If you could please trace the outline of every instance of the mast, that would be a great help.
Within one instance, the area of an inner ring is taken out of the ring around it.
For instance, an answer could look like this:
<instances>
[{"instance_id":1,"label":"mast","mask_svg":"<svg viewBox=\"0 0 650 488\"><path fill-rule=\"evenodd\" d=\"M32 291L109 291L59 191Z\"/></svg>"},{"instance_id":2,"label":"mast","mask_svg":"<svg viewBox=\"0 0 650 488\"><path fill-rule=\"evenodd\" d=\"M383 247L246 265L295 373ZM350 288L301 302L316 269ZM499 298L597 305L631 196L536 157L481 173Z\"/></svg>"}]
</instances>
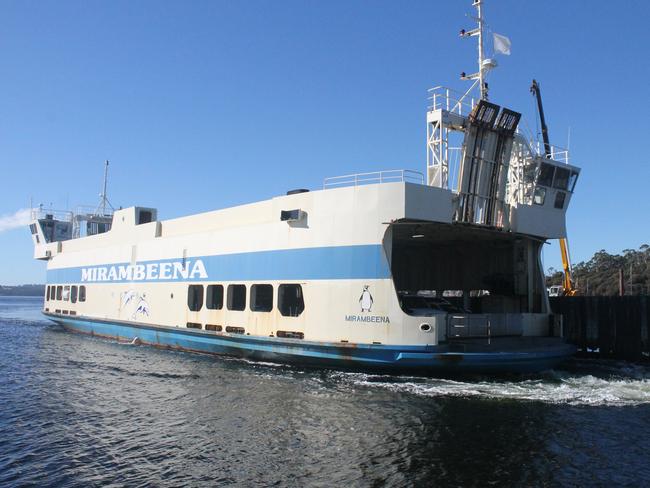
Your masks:
<instances>
[{"instance_id":1,"label":"mast","mask_svg":"<svg viewBox=\"0 0 650 488\"><path fill-rule=\"evenodd\" d=\"M107 188L108 172L109 162L107 159L105 162L105 167L102 193L100 195L100 202L97 209L95 213L98 215L103 216L107 215L106 210L107 206L113 209L113 207L108 199L107 194Z\"/></svg>"},{"instance_id":2,"label":"mast","mask_svg":"<svg viewBox=\"0 0 650 488\"><path fill-rule=\"evenodd\" d=\"M482 0L474 0L474 4L477 9L478 37L479 69L479 76L480 98L483 100L487 100L487 88L484 79L484 69L483 65L484 55L483 21L482 14Z\"/></svg>"},{"instance_id":3,"label":"mast","mask_svg":"<svg viewBox=\"0 0 650 488\"><path fill-rule=\"evenodd\" d=\"M484 0L473 0L473 5L477 11L477 16L473 18L477 21L477 27L471 30L467 31L463 28L460 32L461 37L478 37L478 72L468 75L461 73L461 79L466 80L475 80L466 93L466 95L479 84L480 100L488 100L488 86L485 80L488 71L496 67L497 64L495 59L485 57L484 44L485 39L484 34L484 23L482 6Z\"/></svg>"}]
</instances>

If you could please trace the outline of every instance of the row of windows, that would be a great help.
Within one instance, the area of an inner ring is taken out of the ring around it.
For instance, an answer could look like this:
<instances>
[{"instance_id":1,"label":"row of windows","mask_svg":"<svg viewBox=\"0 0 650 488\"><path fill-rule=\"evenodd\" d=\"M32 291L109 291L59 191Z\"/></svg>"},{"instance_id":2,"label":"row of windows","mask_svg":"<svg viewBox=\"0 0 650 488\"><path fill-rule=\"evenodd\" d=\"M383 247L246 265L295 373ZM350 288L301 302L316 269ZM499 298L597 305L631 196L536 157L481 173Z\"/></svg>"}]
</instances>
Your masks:
<instances>
[{"instance_id":1,"label":"row of windows","mask_svg":"<svg viewBox=\"0 0 650 488\"><path fill-rule=\"evenodd\" d=\"M539 169L537 180L537 184L542 186L554 188L560 190L567 190L573 193L578 176L578 173L567 168L560 167L545 163L542 163Z\"/></svg>"},{"instance_id":2,"label":"row of windows","mask_svg":"<svg viewBox=\"0 0 650 488\"><path fill-rule=\"evenodd\" d=\"M221 310L224 305L224 285L213 284L206 287L204 295L204 285L188 285L188 309L195 312L202 310L205 296L205 307L210 310ZM277 306L282 316L298 317L304 310L304 300L301 285L297 284L280 284L278 288L278 295ZM255 284L250 287L249 307L251 311L260 312L269 312L273 310L274 296L273 284ZM228 310L237 311L242 311L246 309L246 285L240 284L233 284L227 286L226 295L226 306Z\"/></svg>"},{"instance_id":3,"label":"row of windows","mask_svg":"<svg viewBox=\"0 0 650 488\"><path fill-rule=\"evenodd\" d=\"M71 303L82 302L86 302L86 287L83 285L79 286L75 285L70 286L68 285L64 286L60 285L56 286L50 286L48 285L46 289L46 301L54 300L65 301L70 301Z\"/></svg>"}]
</instances>

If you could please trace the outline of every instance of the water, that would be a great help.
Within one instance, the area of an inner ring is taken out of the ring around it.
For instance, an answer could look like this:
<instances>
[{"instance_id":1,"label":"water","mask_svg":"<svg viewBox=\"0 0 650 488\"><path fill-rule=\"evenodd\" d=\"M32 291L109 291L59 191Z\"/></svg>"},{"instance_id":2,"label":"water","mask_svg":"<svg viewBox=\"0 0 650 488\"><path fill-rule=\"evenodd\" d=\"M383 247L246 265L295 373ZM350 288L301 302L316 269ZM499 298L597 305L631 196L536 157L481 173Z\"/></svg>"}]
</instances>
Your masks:
<instances>
[{"instance_id":1,"label":"water","mask_svg":"<svg viewBox=\"0 0 650 488\"><path fill-rule=\"evenodd\" d=\"M153 486L339 486L650 486L650 368L622 363L572 362L566 368L533 377L502 379L432 379L417 377L395 377L297 368L172 352L70 334L40 316L40 298L0 298L0 486Z\"/></svg>"}]
</instances>

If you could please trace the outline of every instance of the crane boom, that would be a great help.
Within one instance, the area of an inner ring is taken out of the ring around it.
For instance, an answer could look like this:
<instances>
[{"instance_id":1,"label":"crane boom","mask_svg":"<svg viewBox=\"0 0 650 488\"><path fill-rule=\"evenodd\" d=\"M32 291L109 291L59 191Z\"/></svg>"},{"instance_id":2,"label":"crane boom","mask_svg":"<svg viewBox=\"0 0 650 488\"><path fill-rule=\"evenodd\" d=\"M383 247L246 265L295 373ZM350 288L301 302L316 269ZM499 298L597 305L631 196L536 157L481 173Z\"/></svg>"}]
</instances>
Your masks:
<instances>
[{"instance_id":1,"label":"crane boom","mask_svg":"<svg viewBox=\"0 0 650 488\"><path fill-rule=\"evenodd\" d=\"M542 102L541 95L541 90L539 85L534 78L531 85L530 90L536 98L541 125L541 128L545 151L545 156L550 158L551 152L550 143L549 139L548 130L545 119Z\"/></svg>"},{"instance_id":2,"label":"crane boom","mask_svg":"<svg viewBox=\"0 0 650 488\"><path fill-rule=\"evenodd\" d=\"M565 296L572 296L576 295L577 291L574 284L572 276L571 264L569 252L568 247L568 242L567 238L560 238L559 241L562 260L564 275L563 283L564 293Z\"/></svg>"},{"instance_id":3,"label":"crane boom","mask_svg":"<svg viewBox=\"0 0 650 488\"><path fill-rule=\"evenodd\" d=\"M570 258L568 244L568 239L566 237L558 239L560 247L563 269L564 273L563 286L565 296L574 296L577 292L573 282ZM534 78L530 88L531 93L536 97L537 104L541 125L542 134L544 145L545 157L551 158L551 147L548 132L548 128L546 124L542 102L540 86Z\"/></svg>"}]
</instances>

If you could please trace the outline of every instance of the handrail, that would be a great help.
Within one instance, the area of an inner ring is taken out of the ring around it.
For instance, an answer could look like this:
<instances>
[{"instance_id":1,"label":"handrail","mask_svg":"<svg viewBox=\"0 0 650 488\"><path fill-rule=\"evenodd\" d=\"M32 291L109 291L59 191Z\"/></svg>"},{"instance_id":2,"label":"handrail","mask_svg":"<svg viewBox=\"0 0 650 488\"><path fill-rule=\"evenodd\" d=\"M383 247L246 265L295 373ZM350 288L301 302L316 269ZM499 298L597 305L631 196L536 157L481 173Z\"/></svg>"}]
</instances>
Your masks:
<instances>
[{"instance_id":1,"label":"handrail","mask_svg":"<svg viewBox=\"0 0 650 488\"><path fill-rule=\"evenodd\" d=\"M323 184L323 189L350 186L357 186L369 184L377 184L397 182L406 182L420 184L424 184L425 179L423 174L417 171L405 169L399 170L389 170L374 172L352 174L325 178Z\"/></svg>"},{"instance_id":2,"label":"handrail","mask_svg":"<svg viewBox=\"0 0 650 488\"><path fill-rule=\"evenodd\" d=\"M478 102L475 98L468 96L469 91L464 93L442 86L436 86L428 90L429 94L428 100L431 100L431 105L428 106L429 111L441 109L461 115L468 115Z\"/></svg>"},{"instance_id":3,"label":"handrail","mask_svg":"<svg viewBox=\"0 0 650 488\"><path fill-rule=\"evenodd\" d=\"M48 219L52 219L67 222L72 222L73 218L73 212L69 211L55 210L50 208L46 208L39 206L31 209L31 220Z\"/></svg>"}]
</instances>

